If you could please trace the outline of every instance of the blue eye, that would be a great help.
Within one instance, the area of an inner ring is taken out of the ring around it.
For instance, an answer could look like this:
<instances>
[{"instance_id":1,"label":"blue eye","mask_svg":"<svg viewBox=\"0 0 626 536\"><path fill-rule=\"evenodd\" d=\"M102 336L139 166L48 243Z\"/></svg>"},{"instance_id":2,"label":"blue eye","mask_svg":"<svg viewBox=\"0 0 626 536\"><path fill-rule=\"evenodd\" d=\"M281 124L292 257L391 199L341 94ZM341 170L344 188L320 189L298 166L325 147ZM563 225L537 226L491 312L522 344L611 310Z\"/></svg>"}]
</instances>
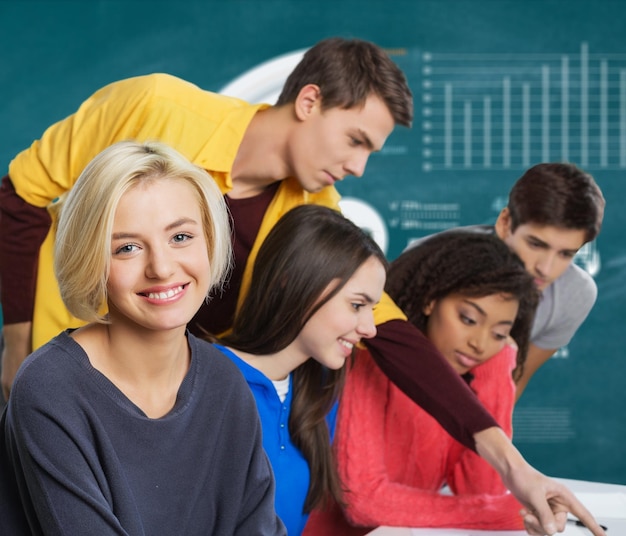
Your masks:
<instances>
[{"instance_id":1,"label":"blue eye","mask_svg":"<svg viewBox=\"0 0 626 536\"><path fill-rule=\"evenodd\" d=\"M177 243L181 243L193 238L192 236L186 233L179 233L175 235L174 234L173 241Z\"/></svg>"},{"instance_id":2,"label":"blue eye","mask_svg":"<svg viewBox=\"0 0 626 536\"><path fill-rule=\"evenodd\" d=\"M115 254L125 254L134 252L137 248L137 246L133 244L124 244L124 245L120 247L115 250Z\"/></svg>"}]
</instances>

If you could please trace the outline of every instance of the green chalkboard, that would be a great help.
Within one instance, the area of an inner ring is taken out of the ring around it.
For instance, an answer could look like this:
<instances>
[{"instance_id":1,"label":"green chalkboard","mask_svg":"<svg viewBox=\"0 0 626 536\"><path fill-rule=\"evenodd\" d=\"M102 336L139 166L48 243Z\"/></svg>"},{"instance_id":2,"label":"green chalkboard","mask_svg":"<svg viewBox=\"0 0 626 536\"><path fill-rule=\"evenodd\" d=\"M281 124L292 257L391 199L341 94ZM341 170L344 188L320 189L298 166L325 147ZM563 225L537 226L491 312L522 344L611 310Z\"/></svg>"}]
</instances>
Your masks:
<instances>
[{"instance_id":1,"label":"green chalkboard","mask_svg":"<svg viewBox=\"0 0 626 536\"><path fill-rule=\"evenodd\" d=\"M222 1L160 0L0 0L0 161L5 167L16 153L29 145L48 125L74 111L78 104L97 88L117 79L153 72L168 72L217 92L266 62L304 49L320 39L333 35L369 39L385 47L406 73L415 96L415 121L412 130L400 128L391 136L383 152L372 157L364 179L347 179L340 187L341 194L370 209L379 221L389 259L397 256L411 239L451 226L493 222L511 186L524 169L540 161L572 160L593 174L604 191L608 204L603 232L576 260L596 278L600 294L592 313L569 346L563 349L535 376L515 412L516 444L531 463L550 475L626 484L625 442L626 367L621 361L626 339L622 325L626 312L626 252L622 231L626 226L626 214L621 205L626 196L626 37L623 24L626 4L618 0L525 0L341 0L226 0Z\"/></svg>"}]
</instances>

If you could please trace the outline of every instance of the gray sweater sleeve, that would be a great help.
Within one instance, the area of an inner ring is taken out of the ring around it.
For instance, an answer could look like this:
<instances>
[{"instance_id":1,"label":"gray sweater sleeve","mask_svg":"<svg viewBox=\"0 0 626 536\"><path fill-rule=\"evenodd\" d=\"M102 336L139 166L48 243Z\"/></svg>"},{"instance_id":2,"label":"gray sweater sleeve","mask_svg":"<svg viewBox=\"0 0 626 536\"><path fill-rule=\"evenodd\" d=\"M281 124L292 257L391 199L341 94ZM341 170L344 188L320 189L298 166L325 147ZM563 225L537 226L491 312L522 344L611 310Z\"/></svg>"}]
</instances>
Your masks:
<instances>
[{"instance_id":1,"label":"gray sweater sleeve","mask_svg":"<svg viewBox=\"0 0 626 536\"><path fill-rule=\"evenodd\" d=\"M569 343L580 326L587 317L596 300L597 294L597 286L591 275L573 263L557 280L544 291L538 307L531 335L531 343L541 348L548 349L557 349Z\"/></svg>"}]
</instances>

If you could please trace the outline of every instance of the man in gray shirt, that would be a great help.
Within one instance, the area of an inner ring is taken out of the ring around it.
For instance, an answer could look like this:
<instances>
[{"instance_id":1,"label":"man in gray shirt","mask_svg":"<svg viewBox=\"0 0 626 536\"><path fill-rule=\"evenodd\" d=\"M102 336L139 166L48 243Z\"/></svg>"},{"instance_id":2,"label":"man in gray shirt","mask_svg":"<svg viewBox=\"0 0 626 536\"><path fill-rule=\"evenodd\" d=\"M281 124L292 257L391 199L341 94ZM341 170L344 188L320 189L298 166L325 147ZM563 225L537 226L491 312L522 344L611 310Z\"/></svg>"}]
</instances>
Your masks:
<instances>
[{"instance_id":1,"label":"man in gray shirt","mask_svg":"<svg viewBox=\"0 0 626 536\"><path fill-rule=\"evenodd\" d=\"M594 305L597 294L596 284L590 275L571 261L583 245L594 240L601 228L605 203L602 193L592 176L569 163L541 163L527 170L511 189L508 204L500 213L494 226L473 226L463 227L469 232L495 233L516 252L535 279L536 284L542 292L542 298L538 307L531 335L531 341L523 371L516 378L518 400L534 373L560 348L569 342ZM428 237L412 243L409 247L416 247Z\"/></svg>"}]
</instances>

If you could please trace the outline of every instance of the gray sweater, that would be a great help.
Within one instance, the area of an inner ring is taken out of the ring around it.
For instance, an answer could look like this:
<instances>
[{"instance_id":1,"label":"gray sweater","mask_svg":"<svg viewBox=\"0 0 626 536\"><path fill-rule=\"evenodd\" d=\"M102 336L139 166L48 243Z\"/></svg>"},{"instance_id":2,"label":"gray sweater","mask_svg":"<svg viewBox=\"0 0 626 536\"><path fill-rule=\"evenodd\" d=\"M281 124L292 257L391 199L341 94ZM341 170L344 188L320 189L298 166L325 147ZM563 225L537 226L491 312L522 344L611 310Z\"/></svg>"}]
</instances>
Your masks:
<instances>
[{"instance_id":1,"label":"gray sweater","mask_svg":"<svg viewBox=\"0 0 626 536\"><path fill-rule=\"evenodd\" d=\"M188 334L192 357L189 370L181 385L175 407L163 418L150 419L90 363L83 349L64 332L29 357L18 374L0 428L0 534L177 536L236 535L283 535L287 533L274 511L274 481L269 462L262 448L260 423L254 399L243 377L231 361L211 345Z\"/></svg>"}]
</instances>

